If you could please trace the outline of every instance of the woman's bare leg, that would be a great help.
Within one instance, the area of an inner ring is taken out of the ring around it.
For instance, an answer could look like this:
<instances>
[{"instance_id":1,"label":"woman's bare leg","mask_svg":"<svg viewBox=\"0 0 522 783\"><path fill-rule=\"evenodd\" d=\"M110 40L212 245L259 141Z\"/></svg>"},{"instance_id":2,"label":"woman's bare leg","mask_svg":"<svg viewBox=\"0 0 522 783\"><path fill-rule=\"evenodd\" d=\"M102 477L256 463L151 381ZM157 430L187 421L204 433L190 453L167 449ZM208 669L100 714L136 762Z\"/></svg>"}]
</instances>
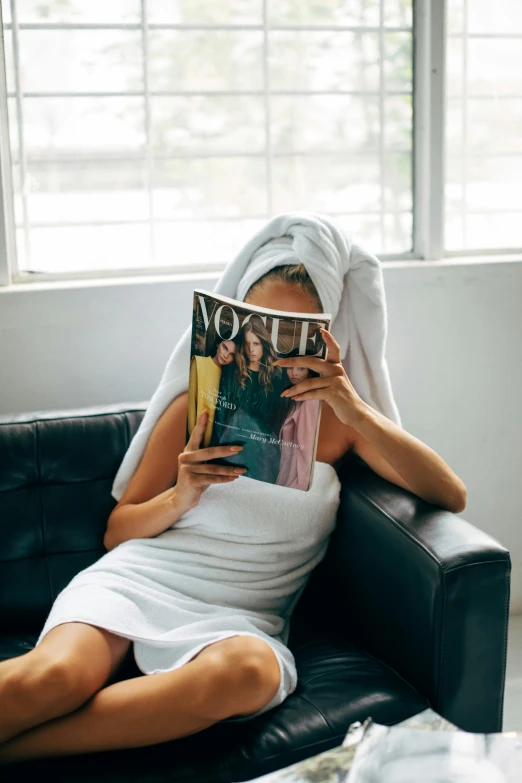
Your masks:
<instances>
[{"instance_id":1,"label":"woman's bare leg","mask_svg":"<svg viewBox=\"0 0 522 783\"><path fill-rule=\"evenodd\" d=\"M125 657L131 641L99 627L77 622L68 622L55 627L48 632L39 645L27 653L0 663L0 743L9 740L18 734L47 721L75 710L83 704L112 677Z\"/></svg>"},{"instance_id":2,"label":"woman's bare leg","mask_svg":"<svg viewBox=\"0 0 522 783\"><path fill-rule=\"evenodd\" d=\"M196 733L227 717L257 712L273 698L279 687L280 675L277 660L271 647L263 641L252 637L236 636L213 643L184 665L172 671L125 680L105 687L74 713L58 718L16 737L0 747L0 766L33 758L66 755L152 745Z\"/></svg>"}]
</instances>

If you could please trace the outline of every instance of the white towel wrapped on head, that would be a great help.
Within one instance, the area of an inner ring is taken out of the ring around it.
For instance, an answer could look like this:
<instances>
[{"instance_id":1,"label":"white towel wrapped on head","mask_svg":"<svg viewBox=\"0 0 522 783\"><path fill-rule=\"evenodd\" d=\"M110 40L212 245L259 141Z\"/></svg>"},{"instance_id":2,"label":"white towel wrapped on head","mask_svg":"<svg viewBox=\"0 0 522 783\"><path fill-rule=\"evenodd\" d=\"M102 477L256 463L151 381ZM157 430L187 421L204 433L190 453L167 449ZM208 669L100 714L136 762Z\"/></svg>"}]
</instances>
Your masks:
<instances>
[{"instance_id":1,"label":"white towel wrapped on head","mask_svg":"<svg viewBox=\"0 0 522 783\"><path fill-rule=\"evenodd\" d=\"M320 296L324 311L332 314L331 332L339 344L343 365L358 395L372 407L400 426L401 420L393 395L385 354L387 331L387 314L382 269L377 257L355 244L327 215L298 211L276 215L247 243L234 260L229 263L214 287L214 292L242 301L253 283L275 266L303 262ZM182 335L171 355L138 429L132 440L115 477L112 489L112 496L119 501L139 464L154 426L172 401L188 388L191 336L191 323Z\"/></svg>"}]
</instances>

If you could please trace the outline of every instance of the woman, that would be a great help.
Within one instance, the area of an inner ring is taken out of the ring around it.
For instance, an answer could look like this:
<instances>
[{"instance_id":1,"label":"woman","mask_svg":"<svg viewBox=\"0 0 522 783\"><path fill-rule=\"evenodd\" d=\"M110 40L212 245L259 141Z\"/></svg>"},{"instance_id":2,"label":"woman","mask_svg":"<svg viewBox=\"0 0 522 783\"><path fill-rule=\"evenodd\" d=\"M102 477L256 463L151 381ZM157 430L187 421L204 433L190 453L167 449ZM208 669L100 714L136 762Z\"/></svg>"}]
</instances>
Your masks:
<instances>
[{"instance_id":1,"label":"woman","mask_svg":"<svg viewBox=\"0 0 522 783\"><path fill-rule=\"evenodd\" d=\"M236 364L223 368L219 390L220 399L226 401L226 405L216 407L211 445L237 444L244 447L238 455L226 458L226 464L242 465L247 468L244 476L258 480L274 483L278 474L281 450L278 442L280 426L290 405L280 397L284 388L282 370L274 365L277 356L273 348L268 330L260 319L254 318L242 325L237 337ZM261 440L255 440L256 434Z\"/></svg>"},{"instance_id":2,"label":"woman","mask_svg":"<svg viewBox=\"0 0 522 783\"><path fill-rule=\"evenodd\" d=\"M281 445L281 459L276 484L295 489L308 490L312 465L312 459L314 452L316 430L320 404L318 400L312 400L302 401L292 400L290 408L279 434ZM318 373L306 367L291 366L287 368L286 372L292 387L284 392L284 396L291 398L292 393L291 388L311 377L318 377ZM296 349L288 354L286 358L299 355Z\"/></svg>"},{"instance_id":3,"label":"woman","mask_svg":"<svg viewBox=\"0 0 522 783\"><path fill-rule=\"evenodd\" d=\"M189 437L196 425L197 420L204 410L208 409L208 418L203 440L203 447L210 446L216 404L216 400L223 368L234 362L236 343L228 338L224 340L217 336L208 356L202 356L194 355L191 361L189 378L187 432Z\"/></svg>"},{"instance_id":4,"label":"woman","mask_svg":"<svg viewBox=\"0 0 522 783\"><path fill-rule=\"evenodd\" d=\"M193 734L221 721L252 718L282 703L297 685L295 662L287 646L289 617L312 570L325 554L338 509L340 485L334 465L352 448L383 477L455 512L465 506L465 486L434 451L372 408L359 397L342 367L337 340L323 331L328 347L328 360L300 356L276 362L280 366L306 366L320 374L293 386L293 400L323 400L315 473L310 491L305 493L240 477L241 468L207 462L231 453L232 446L200 448L206 422L203 414L185 447L187 393L178 394L158 420L139 465L108 521L105 543L109 551L95 563L75 576L56 600L34 650L0 664L0 764L10 764L16 760L151 745ZM317 312L323 309L304 265L273 268L248 289L248 303L296 312ZM155 593L172 614L164 635L156 638L155 616L132 611L136 604ZM133 639L136 658L147 675L110 684ZM161 579L170 575L178 589L167 589L156 574L166 560ZM226 549L227 561L215 561L218 546ZM151 555L146 569L141 568L144 554ZM156 668L146 665L148 656L153 656Z\"/></svg>"}]
</instances>

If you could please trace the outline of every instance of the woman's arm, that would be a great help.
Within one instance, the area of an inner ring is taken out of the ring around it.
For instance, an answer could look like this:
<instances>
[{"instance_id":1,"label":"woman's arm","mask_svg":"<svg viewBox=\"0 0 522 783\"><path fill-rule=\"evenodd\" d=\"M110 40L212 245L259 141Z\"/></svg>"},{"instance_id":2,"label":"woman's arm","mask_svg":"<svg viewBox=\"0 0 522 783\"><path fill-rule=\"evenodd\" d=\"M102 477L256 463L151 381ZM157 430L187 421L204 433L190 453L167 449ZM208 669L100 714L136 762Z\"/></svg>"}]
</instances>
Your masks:
<instances>
[{"instance_id":1,"label":"woman's arm","mask_svg":"<svg viewBox=\"0 0 522 783\"><path fill-rule=\"evenodd\" d=\"M148 501L138 504L127 503L120 507L116 506L109 518L103 542L106 549L110 550L127 540L135 538L151 538L163 532L177 522L188 509L182 506L176 493L176 487L173 487Z\"/></svg>"},{"instance_id":2,"label":"woman's arm","mask_svg":"<svg viewBox=\"0 0 522 783\"><path fill-rule=\"evenodd\" d=\"M319 377L309 378L286 390L283 395L299 401L316 399L326 401L341 423L357 431L353 437L354 449L374 470L390 480L402 485L398 479L399 475L410 490L426 501L458 513L464 509L466 504L466 487L462 481L435 451L364 402L356 392L341 363L339 344L327 330L321 329L328 348L328 356L326 360L310 356L289 357L275 362L280 366L306 366L320 373Z\"/></svg>"},{"instance_id":3,"label":"woman's arm","mask_svg":"<svg viewBox=\"0 0 522 783\"><path fill-rule=\"evenodd\" d=\"M109 516L104 541L105 548L109 550L126 540L133 538L148 538L158 535L179 520L186 510L180 502L174 485L177 477L178 463L178 456L185 446L185 434L188 396L185 392L173 401L159 419L151 434L141 462L129 483L122 497Z\"/></svg>"},{"instance_id":4,"label":"woman's arm","mask_svg":"<svg viewBox=\"0 0 522 783\"><path fill-rule=\"evenodd\" d=\"M358 423L353 425L356 430L352 448L375 472L387 479L407 488L427 502L440 506L454 513L461 513L466 506L467 491L463 482L434 450L361 400L361 415Z\"/></svg>"},{"instance_id":5,"label":"woman's arm","mask_svg":"<svg viewBox=\"0 0 522 783\"><path fill-rule=\"evenodd\" d=\"M230 456L230 452L237 453L244 447L232 445L200 448L207 421L205 412L200 416L186 446L185 441L187 406L187 392L176 398L158 420L150 436L142 459L125 492L109 517L103 543L108 550L129 539L154 537L173 525L189 510L199 503L201 495L210 485L234 481L247 469L236 466L210 464L208 460Z\"/></svg>"}]
</instances>

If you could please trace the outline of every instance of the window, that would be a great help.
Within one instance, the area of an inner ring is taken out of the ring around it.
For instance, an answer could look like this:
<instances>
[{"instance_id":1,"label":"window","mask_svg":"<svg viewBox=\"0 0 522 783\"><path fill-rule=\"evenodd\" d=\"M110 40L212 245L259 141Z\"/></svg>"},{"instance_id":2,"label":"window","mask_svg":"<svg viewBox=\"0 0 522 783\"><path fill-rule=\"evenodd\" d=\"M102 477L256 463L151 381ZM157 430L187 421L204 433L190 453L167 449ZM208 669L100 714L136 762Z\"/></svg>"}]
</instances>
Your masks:
<instances>
[{"instance_id":1,"label":"window","mask_svg":"<svg viewBox=\"0 0 522 783\"><path fill-rule=\"evenodd\" d=\"M379 252L400 254L412 250L412 12L410 0L334 0L319 3L308 0L232 0L228 3L121 0L27 0L12 3L2 0L18 264L20 272L66 272L164 266L183 267L225 263L274 213L294 209L311 209L332 214Z\"/></svg>"},{"instance_id":2,"label":"window","mask_svg":"<svg viewBox=\"0 0 522 783\"><path fill-rule=\"evenodd\" d=\"M521 247L522 198L522 3L516 0L448 0L447 77L446 106L446 181L445 230L447 251Z\"/></svg>"},{"instance_id":3,"label":"window","mask_svg":"<svg viewBox=\"0 0 522 783\"><path fill-rule=\"evenodd\" d=\"M6 78L0 96L8 114L2 129L1 156L7 239L0 234L0 282L152 271L220 269L274 213L301 208L328 213L383 259L439 256L443 254L520 247L515 228L522 209L520 194L522 91L517 85L521 59L522 9L516 0L496 0L493 13L489 0L272 0L35 0L1 0ZM2 257L8 254L12 274L2 273Z\"/></svg>"}]
</instances>

